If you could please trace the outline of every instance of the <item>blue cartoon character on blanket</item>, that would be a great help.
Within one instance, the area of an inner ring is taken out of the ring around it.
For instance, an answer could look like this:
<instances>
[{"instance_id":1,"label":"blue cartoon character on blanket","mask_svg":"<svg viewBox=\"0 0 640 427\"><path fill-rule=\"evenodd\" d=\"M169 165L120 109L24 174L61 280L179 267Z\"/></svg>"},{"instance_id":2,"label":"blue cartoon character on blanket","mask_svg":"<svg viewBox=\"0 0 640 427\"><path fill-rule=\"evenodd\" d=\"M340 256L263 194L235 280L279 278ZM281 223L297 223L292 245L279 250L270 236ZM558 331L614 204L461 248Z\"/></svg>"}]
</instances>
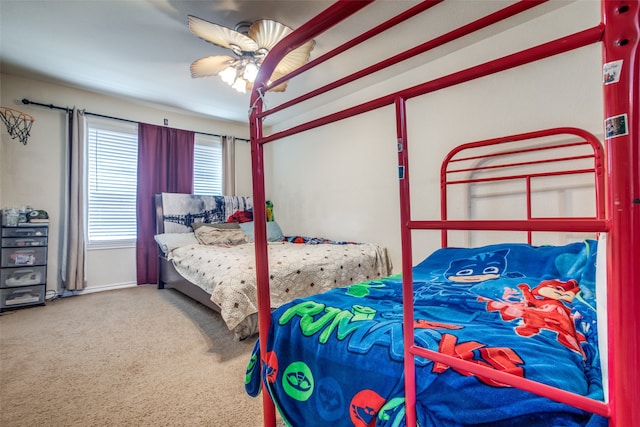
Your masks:
<instances>
[{"instance_id":1,"label":"blue cartoon character on blanket","mask_svg":"<svg viewBox=\"0 0 640 427\"><path fill-rule=\"evenodd\" d=\"M508 250L501 250L493 252L482 253L472 257L468 258L453 260L444 275L447 280L457 283L469 284L499 278L506 270Z\"/></svg>"},{"instance_id":2,"label":"blue cartoon character on blanket","mask_svg":"<svg viewBox=\"0 0 640 427\"><path fill-rule=\"evenodd\" d=\"M522 273L515 271L507 271L507 257L510 249L501 249L496 251L484 252L468 257L455 259L451 261L446 271L441 275L429 277L421 290L417 291L420 297L429 300L438 300L439 304L460 303L469 299L475 300L474 286L484 282L504 278L516 278L523 277ZM417 271L421 270L419 265Z\"/></svg>"}]
</instances>

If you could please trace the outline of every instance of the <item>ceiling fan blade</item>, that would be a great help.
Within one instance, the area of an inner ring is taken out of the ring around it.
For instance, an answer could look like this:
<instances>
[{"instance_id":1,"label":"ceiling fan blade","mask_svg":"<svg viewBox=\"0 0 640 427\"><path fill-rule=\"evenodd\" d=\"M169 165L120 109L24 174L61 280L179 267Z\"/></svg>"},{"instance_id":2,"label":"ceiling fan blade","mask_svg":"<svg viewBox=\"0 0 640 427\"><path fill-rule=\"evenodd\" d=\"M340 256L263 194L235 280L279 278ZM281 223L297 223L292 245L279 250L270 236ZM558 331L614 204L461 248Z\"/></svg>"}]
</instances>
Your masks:
<instances>
[{"instance_id":1,"label":"ceiling fan blade","mask_svg":"<svg viewBox=\"0 0 640 427\"><path fill-rule=\"evenodd\" d=\"M274 71L273 75L279 74L281 77L295 70L309 61L310 54L315 45L315 41L312 40L292 51L284 57L276 67ZM271 79L275 81L275 78Z\"/></svg>"},{"instance_id":2,"label":"ceiling fan blade","mask_svg":"<svg viewBox=\"0 0 640 427\"><path fill-rule=\"evenodd\" d=\"M248 31L248 36L255 41L260 48L265 48L270 51L277 43L293 31L292 29L285 25L273 20L263 19L255 22L251 25Z\"/></svg>"},{"instance_id":3,"label":"ceiling fan blade","mask_svg":"<svg viewBox=\"0 0 640 427\"><path fill-rule=\"evenodd\" d=\"M236 60L236 59L230 56L210 56L208 57L202 58L193 62L190 67L192 78L207 77L217 75L221 71L228 67L228 65Z\"/></svg>"},{"instance_id":4,"label":"ceiling fan blade","mask_svg":"<svg viewBox=\"0 0 640 427\"><path fill-rule=\"evenodd\" d=\"M242 51L251 52L255 52L258 48L257 43L250 38L234 30L221 26L191 15L188 15L188 25L191 32L202 39L213 44L226 48L231 49L231 45L238 46Z\"/></svg>"},{"instance_id":5,"label":"ceiling fan blade","mask_svg":"<svg viewBox=\"0 0 640 427\"><path fill-rule=\"evenodd\" d=\"M270 77L270 81L275 81L283 77L303 65L309 60L310 54L315 45L315 41L311 40L288 54L284 57L276 67ZM288 84L288 80L268 90L271 92L284 92Z\"/></svg>"},{"instance_id":6,"label":"ceiling fan blade","mask_svg":"<svg viewBox=\"0 0 640 427\"><path fill-rule=\"evenodd\" d=\"M288 85L288 81L286 81L274 87L270 89L269 88L269 92L284 92L286 89ZM281 74L274 72L271 77L271 81L274 81L284 76L284 74Z\"/></svg>"}]
</instances>

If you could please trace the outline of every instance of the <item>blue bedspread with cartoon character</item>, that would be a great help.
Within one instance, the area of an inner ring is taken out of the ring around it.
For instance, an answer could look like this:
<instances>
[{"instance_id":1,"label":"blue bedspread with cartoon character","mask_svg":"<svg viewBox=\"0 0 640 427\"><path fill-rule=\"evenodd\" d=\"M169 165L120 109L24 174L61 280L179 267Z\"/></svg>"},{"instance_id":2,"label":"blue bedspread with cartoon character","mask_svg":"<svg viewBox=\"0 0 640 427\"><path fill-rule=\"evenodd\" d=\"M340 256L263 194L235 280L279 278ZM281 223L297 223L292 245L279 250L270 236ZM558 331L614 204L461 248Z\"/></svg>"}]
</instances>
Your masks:
<instances>
[{"instance_id":1,"label":"blue bedspread with cartoon character","mask_svg":"<svg viewBox=\"0 0 640 427\"><path fill-rule=\"evenodd\" d=\"M415 342L423 347L600 400L603 396L597 341L595 302L595 275L596 241L587 241L561 246L532 246L524 244L505 244L474 248L447 248L438 250L414 268ZM262 377L282 417L290 426L404 426L403 342L401 277L393 276L382 280L364 282L291 302L273 311L266 363L258 364L258 342L247 370L246 391L254 396L260 393ZM417 410L419 426L584 426L607 425L603 418L536 395L422 358L416 358Z\"/></svg>"}]
</instances>

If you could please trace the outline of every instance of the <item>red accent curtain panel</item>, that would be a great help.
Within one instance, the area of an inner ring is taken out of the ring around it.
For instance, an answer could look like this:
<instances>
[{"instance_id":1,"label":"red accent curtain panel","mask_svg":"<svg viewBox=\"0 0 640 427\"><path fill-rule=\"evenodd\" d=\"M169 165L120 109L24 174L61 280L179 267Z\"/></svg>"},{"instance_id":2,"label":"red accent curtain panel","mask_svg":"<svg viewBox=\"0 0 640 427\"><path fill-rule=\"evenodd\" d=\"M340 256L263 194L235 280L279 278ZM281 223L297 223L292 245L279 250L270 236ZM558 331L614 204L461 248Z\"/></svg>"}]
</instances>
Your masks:
<instances>
[{"instance_id":1,"label":"red accent curtain panel","mask_svg":"<svg viewBox=\"0 0 640 427\"><path fill-rule=\"evenodd\" d=\"M148 284L157 282L157 246L154 239L155 229L155 218L154 195L161 192L192 193L193 181L194 132L141 123L138 127L137 235L136 252L137 284Z\"/></svg>"}]
</instances>

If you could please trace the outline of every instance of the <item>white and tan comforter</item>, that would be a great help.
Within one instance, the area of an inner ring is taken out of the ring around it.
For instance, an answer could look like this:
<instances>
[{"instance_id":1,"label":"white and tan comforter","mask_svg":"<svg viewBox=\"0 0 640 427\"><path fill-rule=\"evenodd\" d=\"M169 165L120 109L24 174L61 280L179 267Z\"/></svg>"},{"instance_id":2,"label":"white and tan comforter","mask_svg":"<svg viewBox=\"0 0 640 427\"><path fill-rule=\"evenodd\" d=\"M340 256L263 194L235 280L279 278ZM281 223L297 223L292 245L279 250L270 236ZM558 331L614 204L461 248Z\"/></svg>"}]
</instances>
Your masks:
<instances>
[{"instance_id":1,"label":"white and tan comforter","mask_svg":"<svg viewBox=\"0 0 640 427\"><path fill-rule=\"evenodd\" d=\"M392 268L390 259L385 248L372 244L301 244L285 242L277 242L268 244L270 273L271 305L275 308L296 298L312 295L334 288L383 277L390 275ZM226 247L195 244L177 248L170 252L169 257L173 262L178 273L210 294L212 301L220 307L222 316L228 327L240 337L246 336L247 331L240 331L243 321L257 311L255 251L253 242L234 246Z\"/></svg>"}]
</instances>

